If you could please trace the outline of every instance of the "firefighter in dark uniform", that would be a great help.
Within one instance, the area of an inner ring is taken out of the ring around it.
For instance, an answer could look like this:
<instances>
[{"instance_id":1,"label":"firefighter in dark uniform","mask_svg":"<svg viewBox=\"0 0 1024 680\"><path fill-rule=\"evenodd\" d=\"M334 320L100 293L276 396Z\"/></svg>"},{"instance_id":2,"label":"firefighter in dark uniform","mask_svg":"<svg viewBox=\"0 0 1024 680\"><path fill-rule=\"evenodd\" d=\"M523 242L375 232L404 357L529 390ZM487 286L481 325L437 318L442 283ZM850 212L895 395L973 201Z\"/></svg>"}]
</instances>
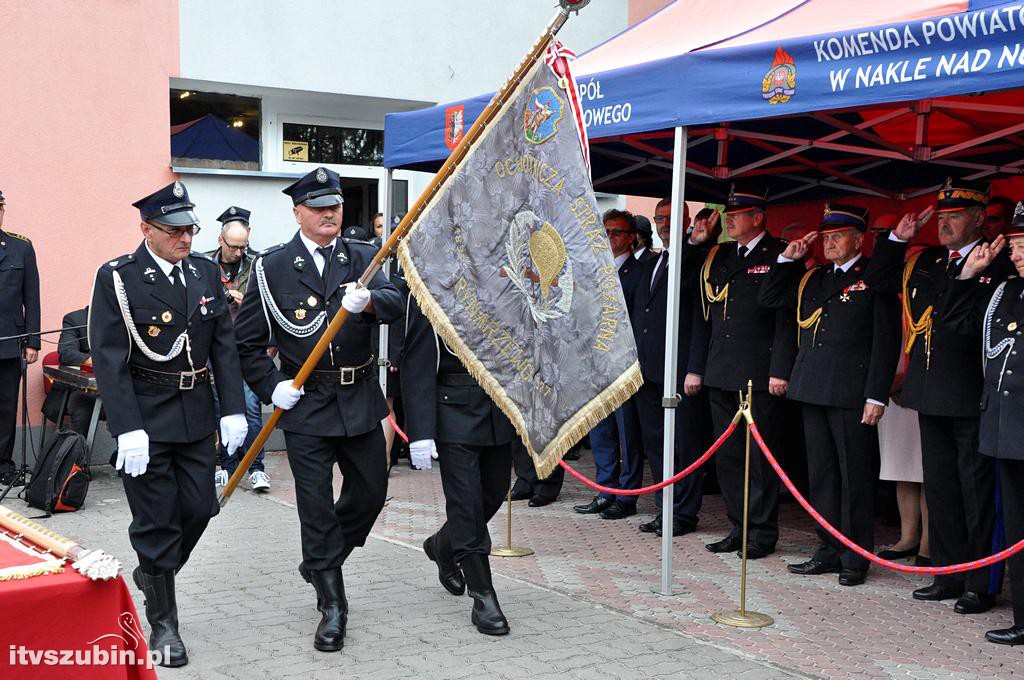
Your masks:
<instances>
[{"instance_id":1,"label":"firefighter in dark uniform","mask_svg":"<svg viewBox=\"0 0 1024 680\"><path fill-rule=\"evenodd\" d=\"M939 244L912 255L902 267L903 320L908 329L908 368L902 392L902 405L918 411L923 455L924 488L929 509L929 532L933 565L940 566L971 561L991 552L995 519L995 464L992 458L978 454L979 419L984 377L972 357L981 355L981 332L959 333L939 317L950 291L950 280L958 277L970 253L985 242L982 235L989 192L988 182L949 179L939 192L937 203ZM913 591L914 599L934 601L958 598L954 608L958 614L984 613L994 605L988 568L957 574L937 575L931 585ZM899 272L906 245L893 235L877 243L871 266ZM1005 254L994 259L978 278L978 285L990 292L1014 270Z\"/></svg>"},{"instance_id":2,"label":"firefighter in dark uniform","mask_svg":"<svg viewBox=\"0 0 1024 680\"><path fill-rule=\"evenodd\" d=\"M771 309L758 303L758 293L763 282L787 245L766 232L767 190L759 185L733 185L726 205L726 231L734 241L712 246L699 269L699 294L705 319L710 324L708 353L703 383L708 388L715 433L726 430L739 405L739 391L746 392L748 380L753 382L753 414L769 447L779 452L781 407L796 352L795 325L791 308ZM774 552L778 537L778 480L763 456L751 455L747 558L758 559ZM744 459L743 437L733 437L722 446L716 459L718 478L732 530L725 538L705 546L711 552L740 551L743 513ZM692 247L708 241L711 224L707 222L695 228L684 250L684 271L692 271L691 259L702 250Z\"/></svg>"},{"instance_id":3,"label":"firefighter in dark uniform","mask_svg":"<svg viewBox=\"0 0 1024 680\"><path fill-rule=\"evenodd\" d=\"M826 206L819 230L789 244L761 288L760 302L771 307L797 307L798 349L786 397L801 403L807 447L811 501L827 520L863 548L874 551L874 498L876 474L874 461L878 451L877 424L883 414L900 352L901 333L899 304L895 286L864 278L869 260L861 254L869 211L855 206L834 204ZM839 572L839 584L846 586L860 585L866 578L869 561L846 549L825 530L818 528L819 544L809 561L788 565L789 572L805 575ZM828 263L806 270L802 260L820 234Z\"/></svg>"},{"instance_id":4,"label":"firefighter in dark uniform","mask_svg":"<svg viewBox=\"0 0 1024 680\"><path fill-rule=\"evenodd\" d=\"M171 649L161 665L176 666L187 664L187 653L179 635L174 581L211 519L218 511L213 475L216 453L214 433L217 427L208 361L212 368L221 406L220 435L230 451L240 446L246 434L240 370L232 325L217 266L204 255L190 252L192 237L199 229L186 188L178 181L132 204L140 210L144 240L135 252L112 259L97 270L89 313L89 341L98 388L103 399L110 433L117 439L116 468L120 470L133 519L128 532L140 563L132 576L146 598L146 614L152 629L150 649Z\"/></svg>"},{"instance_id":5,"label":"firefighter in dark uniform","mask_svg":"<svg viewBox=\"0 0 1024 680\"><path fill-rule=\"evenodd\" d=\"M338 174L321 166L283 190L292 199L299 230L290 242L268 249L254 261L248 289L235 323L243 374L251 389L264 401L285 410L278 427L284 431L290 468L294 477L303 556L300 574L314 585L322 618L314 638L314 647L321 651L339 651L343 646L348 611L341 566L355 547L362 546L385 502L387 485L387 462L381 421L389 412L377 380L377 364L370 345L371 328L398 318L404 311L402 296L379 270L367 288L357 283L376 251L368 243L340 238L343 197ZM300 391L291 382L338 310L343 307L351 314ZM339 499L333 498L332 473L337 464L344 479ZM280 370L276 367L266 351L272 345L279 348Z\"/></svg>"},{"instance_id":6,"label":"firefighter in dark uniform","mask_svg":"<svg viewBox=\"0 0 1024 680\"><path fill-rule=\"evenodd\" d=\"M37 360L40 346L40 307L39 278L34 249L29 239L21 235L3 230L5 199L0 191L0 338L29 334L24 340L14 339L0 341L0 485L6 485L18 476L14 466L13 455L22 360L32 363Z\"/></svg>"},{"instance_id":7,"label":"firefighter in dark uniform","mask_svg":"<svg viewBox=\"0 0 1024 680\"><path fill-rule=\"evenodd\" d=\"M975 336L981 330L983 347L984 385L981 403L979 453L995 460L998 467L1007 542L1012 545L1024 539L1024 451L1021 447L1024 436L1024 368L1017 345L1024 337L1024 221L1024 204L1018 203L1005 237L997 236L991 245L982 244L972 251L962 269L958 280L952 281L943 320L962 331ZM991 642L1006 645L1024 645L1024 555L1018 554L1009 559L1011 588L1013 601L1013 626L988 631L985 638ZM1008 242L1010 259L1018 272L993 290L978 278L999 255Z\"/></svg>"},{"instance_id":8,"label":"firefighter in dark uniform","mask_svg":"<svg viewBox=\"0 0 1024 680\"><path fill-rule=\"evenodd\" d=\"M433 453L438 455L446 504L446 523L423 542L424 551L437 565L441 585L454 595L460 595L467 589L474 601L471 619L479 632L489 635L503 635L509 633L509 625L501 610L493 588L489 560L491 544L487 523L500 507L509 489L513 444L516 434L510 422L432 328L414 300L410 299L407 331L402 369L402 387L412 463L417 469L430 469Z\"/></svg>"}]
</instances>

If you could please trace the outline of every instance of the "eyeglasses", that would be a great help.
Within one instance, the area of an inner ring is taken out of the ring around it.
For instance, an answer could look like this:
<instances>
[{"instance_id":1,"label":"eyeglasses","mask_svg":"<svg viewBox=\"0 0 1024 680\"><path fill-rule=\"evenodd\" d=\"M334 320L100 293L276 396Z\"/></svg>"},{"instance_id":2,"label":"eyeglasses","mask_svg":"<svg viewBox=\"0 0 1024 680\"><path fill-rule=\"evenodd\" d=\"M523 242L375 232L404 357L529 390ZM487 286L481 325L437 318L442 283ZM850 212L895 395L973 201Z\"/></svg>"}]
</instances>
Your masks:
<instances>
[{"instance_id":1,"label":"eyeglasses","mask_svg":"<svg viewBox=\"0 0 1024 680\"><path fill-rule=\"evenodd\" d=\"M248 247L249 244L247 243L239 245L234 245L224 242L223 247L229 250L241 251L245 251Z\"/></svg>"},{"instance_id":2,"label":"eyeglasses","mask_svg":"<svg viewBox=\"0 0 1024 680\"><path fill-rule=\"evenodd\" d=\"M199 225L194 225L171 229L167 229L149 221L150 226L170 236L175 239L180 239L186 234L193 236L199 233L201 229Z\"/></svg>"},{"instance_id":3,"label":"eyeglasses","mask_svg":"<svg viewBox=\"0 0 1024 680\"><path fill-rule=\"evenodd\" d=\"M610 229L612 230L606 230L607 236L624 236L634 233L628 230Z\"/></svg>"},{"instance_id":4,"label":"eyeglasses","mask_svg":"<svg viewBox=\"0 0 1024 680\"><path fill-rule=\"evenodd\" d=\"M655 215L653 219L656 222L663 222L668 221L670 216L661 216Z\"/></svg>"}]
</instances>

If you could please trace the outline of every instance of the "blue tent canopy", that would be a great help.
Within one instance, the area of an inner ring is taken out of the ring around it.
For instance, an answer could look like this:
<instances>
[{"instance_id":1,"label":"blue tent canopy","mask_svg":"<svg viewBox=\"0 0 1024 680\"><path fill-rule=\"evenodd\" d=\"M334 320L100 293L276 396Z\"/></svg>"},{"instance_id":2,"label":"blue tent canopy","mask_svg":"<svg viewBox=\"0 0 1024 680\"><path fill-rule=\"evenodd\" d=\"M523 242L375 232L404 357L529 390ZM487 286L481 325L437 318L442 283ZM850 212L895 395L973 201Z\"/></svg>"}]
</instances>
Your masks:
<instances>
[{"instance_id":1,"label":"blue tent canopy","mask_svg":"<svg viewBox=\"0 0 1024 680\"><path fill-rule=\"evenodd\" d=\"M230 126L223 120L210 113L193 121L172 127L171 142L171 156L177 158L193 158L248 162L259 162L259 143L247 134Z\"/></svg>"},{"instance_id":2,"label":"blue tent canopy","mask_svg":"<svg viewBox=\"0 0 1024 680\"><path fill-rule=\"evenodd\" d=\"M909 0L891 9L879 0L868 2L873 17L914 17L877 26L852 16L841 31L819 20L850 11L848 3L831 0L778 3L778 15L736 35L720 37L708 31L715 43L684 47L676 54L588 74L592 64L608 65L653 35L671 35L689 14L713 11L702 0L672 5L579 58L576 76L592 146L594 188L620 193L661 196L668 188L671 163L671 127L689 127L688 195L720 200L731 177L770 174L775 198L793 195L808 199L850 192L895 198L908 196L907 164L914 163L913 186L925 192L949 174L1015 172L1021 145L1005 143L1023 130L1024 97L1008 91L1024 84L1024 6L1021 2ZM451 111L462 106L466 130L490 100L488 95L412 112L389 114L385 120L385 167L434 171L450 152L444 137ZM702 32L697 24L689 34Z\"/></svg>"}]
</instances>

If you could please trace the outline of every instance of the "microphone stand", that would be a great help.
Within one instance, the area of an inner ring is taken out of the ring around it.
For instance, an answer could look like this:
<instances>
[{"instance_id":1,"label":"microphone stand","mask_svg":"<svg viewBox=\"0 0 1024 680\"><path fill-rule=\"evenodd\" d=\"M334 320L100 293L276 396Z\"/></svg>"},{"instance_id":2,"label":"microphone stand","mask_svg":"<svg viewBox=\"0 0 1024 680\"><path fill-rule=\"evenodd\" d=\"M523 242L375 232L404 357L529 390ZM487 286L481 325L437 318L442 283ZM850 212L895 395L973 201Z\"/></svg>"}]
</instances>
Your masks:
<instances>
[{"instance_id":1,"label":"microphone stand","mask_svg":"<svg viewBox=\"0 0 1024 680\"><path fill-rule=\"evenodd\" d=\"M25 356L27 341L31 337L55 333L82 327L78 326L28 333L4 337L0 337L0 341L18 340L20 350L19 354L21 365L21 457L20 465L13 471L11 479L0 492L0 501L1 503L15 486L26 486L29 480L29 468L27 464L27 442L29 437L27 399L27 372L28 362Z\"/></svg>"}]
</instances>

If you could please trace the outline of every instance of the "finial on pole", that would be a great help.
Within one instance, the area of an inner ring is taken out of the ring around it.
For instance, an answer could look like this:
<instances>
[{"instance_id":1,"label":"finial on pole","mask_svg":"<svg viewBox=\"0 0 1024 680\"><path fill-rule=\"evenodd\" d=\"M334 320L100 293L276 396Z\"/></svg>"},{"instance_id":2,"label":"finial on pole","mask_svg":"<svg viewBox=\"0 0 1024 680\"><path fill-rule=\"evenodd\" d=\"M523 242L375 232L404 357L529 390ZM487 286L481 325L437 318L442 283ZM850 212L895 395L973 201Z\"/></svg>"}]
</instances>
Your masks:
<instances>
[{"instance_id":1,"label":"finial on pole","mask_svg":"<svg viewBox=\"0 0 1024 680\"><path fill-rule=\"evenodd\" d=\"M590 0L559 0L559 5L564 13L568 14L571 10L578 14L580 10L590 2Z\"/></svg>"}]
</instances>

